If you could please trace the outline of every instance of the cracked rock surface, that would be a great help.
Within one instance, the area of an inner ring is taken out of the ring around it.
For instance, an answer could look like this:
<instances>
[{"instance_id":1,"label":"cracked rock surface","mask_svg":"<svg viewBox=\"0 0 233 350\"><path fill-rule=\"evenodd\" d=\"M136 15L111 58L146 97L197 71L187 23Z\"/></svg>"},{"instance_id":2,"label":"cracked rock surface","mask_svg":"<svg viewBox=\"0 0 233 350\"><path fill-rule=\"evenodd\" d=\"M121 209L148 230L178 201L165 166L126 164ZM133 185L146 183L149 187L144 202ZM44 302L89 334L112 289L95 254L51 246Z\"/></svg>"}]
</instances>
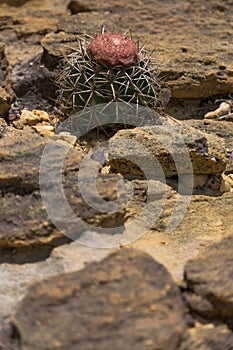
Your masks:
<instances>
[{"instance_id":1,"label":"cracked rock surface","mask_svg":"<svg viewBox=\"0 0 233 350\"><path fill-rule=\"evenodd\" d=\"M65 0L2 0L0 6L0 331L0 349L5 350L58 349L94 349L227 350L233 349L232 253L233 241L233 193L230 186L227 193L222 191L223 171L229 178L233 173L228 156L233 152L232 121L204 120L203 116L217 107L215 100L230 99L233 94L232 36L233 32L232 16L233 12L232 1L165 1L160 0L120 2L96 0L75 1ZM153 49L159 76L171 91L171 98L161 117L167 126L155 125L144 128L111 129L94 131L79 140L74 134L56 132L60 112L55 109L56 91L55 78L58 72L61 57L77 47L79 36L83 34L94 35L103 27L121 33L130 28L134 39L139 37L141 45L145 42L146 48ZM141 224L142 229L151 219L153 223L146 234L135 237L129 245L118 244L110 249L79 244L71 239L81 240L88 236L95 243L99 228L111 229L118 226L124 228L142 214L145 207L150 209ZM71 222L60 202L56 198L57 188L53 178L63 149L69 149L60 174L64 196L74 214L90 225L91 230L86 232L81 224ZM49 168L43 187L48 200L53 199L53 208L58 224L68 223L70 235L66 236L52 221L46 210L40 180L40 164L47 145L53 146L53 152L47 155ZM114 155L126 156L126 160L95 151L86 164L85 174L80 181L79 173L88 152L100 143L108 141ZM185 193L191 188L190 175L178 142L181 135L190 158L193 169L193 195L189 198ZM112 202L116 203L125 191L129 194L117 211L112 210ZM158 160L164 177L154 176L153 158ZM180 179L168 148L169 144L179 162ZM168 229L172 213L179 224L170 233ZM145 177L137 162L144 166L151 176ZM91 192L94 179L99 196ZM130 148L125 144L128 139L135 145ZM92 207L86 195L97 205ZM93 169L97 169L97 176L93 178ZM109 210L100 210L105 204ZM82 180L86 188L83 194Z\"/></svg>"}]
</instances>

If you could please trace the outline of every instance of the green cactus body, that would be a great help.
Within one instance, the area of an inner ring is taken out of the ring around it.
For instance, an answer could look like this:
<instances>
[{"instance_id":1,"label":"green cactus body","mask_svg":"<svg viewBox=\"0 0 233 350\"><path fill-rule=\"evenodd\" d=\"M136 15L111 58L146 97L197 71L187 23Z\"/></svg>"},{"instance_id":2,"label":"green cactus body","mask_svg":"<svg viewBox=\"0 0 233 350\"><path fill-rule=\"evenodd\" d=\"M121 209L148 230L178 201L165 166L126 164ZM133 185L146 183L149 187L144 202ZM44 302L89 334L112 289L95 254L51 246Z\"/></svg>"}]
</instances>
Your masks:
<instances>
[{"instance_id":1,"label":"green cactus body","mask_svg":"<svg viewBox=\"0 0 233 350\"><path fill-rule=\"evenodd\" d=\"M159 105L159 96L161 88L157 75L155 67L146 51L142 49L136 51L131 43L135 44L131 40L119 34L108 33L99 35L99 41L95 47L95 53L102 49L101 42L101 36L107 36L107 44L104 43L101 54L96 58L91 51L91 47L93 40L87 45L85 41L80 43L80 49L67 56L65 64L61 72L58 77L57 82L59 88L58 93L58 104L65 114L69 115L82 109L101 103L107 103L113 101L117 101L130 103L134 103L154 108ZM121 39L128 40L122 50L121 43ZM110 51L106 53L105 47L110 50L112 45L113 53ZM131 44L131 51L127 52L127 46ZM117 43L111 43L112 35ZM124 56L121 61L121 52L123 51ZM119 45L119 53L117 51Z\"/></svg>"}]
</instances>

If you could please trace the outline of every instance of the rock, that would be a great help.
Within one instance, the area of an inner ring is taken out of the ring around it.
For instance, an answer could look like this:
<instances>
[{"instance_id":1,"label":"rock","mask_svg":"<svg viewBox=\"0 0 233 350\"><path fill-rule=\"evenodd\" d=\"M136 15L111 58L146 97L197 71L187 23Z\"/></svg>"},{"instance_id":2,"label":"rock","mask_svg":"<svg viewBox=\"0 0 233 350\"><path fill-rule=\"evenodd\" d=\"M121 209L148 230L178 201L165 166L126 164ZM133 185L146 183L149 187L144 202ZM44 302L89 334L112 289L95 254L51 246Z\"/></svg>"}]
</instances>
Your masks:
<instances>
[{"instance_id":1,"label":"rock","mask_svg":"<svg viewBox=\"0 0 233 350\"><path fill-rule=\"evenodd\" d=\"M233 327L233 301L232 297L233 293L231 279L233 271L233 238L232 236L212 246L192 260L187 263L185 267L185 280L187 284L187 291L185 295L188 304L191 310L197 314L209 319L215 317L224 320L231 327Z\"/></svg>"},{"instance_id":2,"label":"rock","mask_svg":"<svg viewBox=\"0 0 233 350\"><path fill-rule=\"evenodd\" d=\"M16 127L21 128L25 125L33 126L41 122L49 122L50 120L48 113L44 111L34 110L30 111L26 109L23 109L20 116L20 120L13 122L13 125Z\"/></svg>"},{"instance_id":3,"label":"rock","mask_svg":"<svg viewBox=\"0 0 233 350\"><path fill-rule=\"evenodd\" d=\"M25 95L31 91L41 96L46 100L50 100L55 98L55 94L54 79L57 73L50 72L41 62L41 54L37 55L34 55L32 59L26 60L19 64L13 67L11 80L13 89L17 96L21 97ZM34 105L31 103L32 110Z\"/></svg>"},{"instance_id":4,"label":"rock","mask_svg":"<svg viewBox=\"0 0 233 350\"><path fill-rule=\"evenodd\" d=\"M182 122L184 123L183 124L189 127L193 127L202 131L209 134L216 135L224 139L225 141L226 148L230 150L233 150L233 142L232 138L233 128L233 123L228 122L224 121L210 120L187 120Z\"/></svg>"},{"instance_id":5,"label":"rock","mask_svg":"<svg viewBox=\"0 0 233 350\"><path fill-rule=\"evenodd\" d=\"M54 348L73 349L102 349L106 348L119 349L152 349L156 348L173 350L177 349L185 328L183 318L183 305L179 291L166 269L143 252L127 249L115 253L106 258L102 262L91 264L80 272L65 274L36 283L29 288L26 296L19 306L18 310L12 320L14 326L17 330L20 341L21 350Z\"/></svg>"},{"instance_id":6,"label":"rock","mask_svg":"<svg viewBox=\"0 0 233 350\"><path fill-rule=\"evenodd\" d=\"M72 145L75 145L77 140L77 136L73 135L68 132L60 132L59 134L55 134L51 137L55 140L62 140Z\"/></svg>"},{"instance_id":7,"label":"rock","mask_svg":"<svg viewBox=\"0 0 233 350\"><path fill-rule=\"evenodd\" d=\"M41 177L39 182L39 173L41 158L47 141L32 131L29 127L25 127L23 131L12 128L7 129L8 134L4 137L0 139L0 156L2 168L3 169L0 175L0 192L4 195L1 202L0 211L0 246L14 246L14 247L39 244L47 244L64 235L51 223L40 196L41 188L45 191L49 188L50 196L54 185L53 176L53 171L57 166L57 162L60 158L60 153L64 146L59 144L60 140L56 141L50 141L53 146L53 153L50 161L52 166L46 174L46 183L41 187ZM83 156L80 152L73 149L67 155L64 167L64 182L63 189L70 206L78 217L82 218L91 224L103 227L121 226L124 221L125 209L114 212L107 213L99 211L98 208L90 208L82 197L79 187L75 185L77 181L79 166ZM110 174L108 175L100 175L97 180L98 188L100 194L105 200L110 201L116 199L117 194L116 189L117 182L122 179L120 176ZM53 206L57 209L56 219L60 222L69 221L69 217L64 217L65 213L64 205L59 204L54 196ZM85 181L88 188L93 182L91 175L91 168L86 167ZM83 226L75 224L75 236L80 235L83 231ZM69 143L65 142L66 148Z\"/></svg>"},{"instance_id":8,"label":"rock","mask_svg":"<svg viewBox=\"0 0 233 350\"><path fill-rule=\"evenodd\" d=\"M232 151L228 160L225 173L227 175L233 174L233 151Z\"/></svg>"},{"instance_id":9,"label":"rock","mask_svg":"<svg viewBox=\"0 0 233 350\"><path fill-rule=\"evenodd\" d=\"M12 328L9 319L15 312L18 304L24 297L28 286L32 283L45 278L65 272L75 271L79 270L92 261L99 261L109 254L110 254L111 250L98 249L81 246L76 243L71 243L60 246L54 249L50 257L41 255L45 246L40 246L36 249L27 248L22 251L22 260L16 260L20 258L16 249L9 251L9 263L4 263L5 254L1 251L1 256L0 273L1 277L0 296L0 348L3 350L19 350L17 337L14 336L16 330ZM29 264L29 255L30 251L32 259ZM43 259L45 261L39 261ZM52 246L50 246L51 251Z\"/></svg>"},{"instance_id":10,"label":"rock","mask_svg":"<svg viewBox=\"0 0 233 350\"><path fill-rule=\"evenodd\" d=\"M46 137L51 137L54 133L54 126L50 125L37 125L32 127L38 134L45 137L48 136Z\"/></svg>"},{"instance_id":11,"label":"rock","mask_svg":"<svg viewBox=\"0 0 233 350\"><path fill-rule=\"evenodd\" d=\"M11 97L6 91L6 90L1 87L0 88L0 117L3 117L10 108L12 102L12 98Z\"/></svg>"},{"instance_id":12,"label":"rock","mask_svg":"<svg viewBox=\"0 0 233 350\"><path fill-rule=\"evenodd\" d=\"M117 28L119 21L121 17L119 13L114 13L110 16L104 16L103 13L96 11L96 3L92 3L94 4L90 4L90 12L77 13L77 14L72 16L72 20L66 16L60 19L58 23L58 30L67 34L78 34L76 35L85 34L90 34L93 36L100 32L101 27L104 25L111 31L113 27ZM123 19L122 24L122 29L127 31L127 24ZM85 6L87 6L86 3L85 1Z\"/></svg>"},{"instance_id":13,"label":"rock","mask_svg":"<svg viewBox=\"0 0 233 350\"><path fill-rule=\"evenodd\" d=\"M233 348L233 333L225 325L223 326L206 325L198 328L193 328L189 330L189 334L185 340L184 340L178 350L222 350L229 349L229 350Z\"/></svg>"},{"instance_id":14,"label":"rock","mask_svg":"<svg viewBox=\"0 0 233 350\"><path fill-rule=\"evenodd\" d=\"M6 57L5 49L5 45L1 43L1 38L0 40L0 82L1 90L3 93L3 89L6 88L7 83L8 67L8 63Z\"/></svg>"},{"instance_id":15,"label":"rock","mask_svg":"<svg viewBox=\"0 0 233 350\"><path fill-rule=\"evenodd\" d=\"M1 172L0 179L0 190L4 192L15 191L19 193L21 191L25 191L25 193L30 193L38 189L38 173L41 155L42 155L43 149L46 143L43 139L35 133L27 126L23 131L12 128L8 128L8 137L0 138L0 157L3 171Z\"/></svg>"},{"instance_id":16,"label":"rock","mask_svg":"<svg viewBox=\"0 0 233 350\"><path fill-rule=\"evenodd\" d=\"M225 171L223 174L222 172L222 180L220 190L222 192L233 192L233 174L228 174L227 176Z\"/></svg>"},{"instance_id":17,"label":"rock","mask_svg":"<svg viewBox=\"0 0 233 350\"><path fill-rule=\"evenodd\" d=\"M77 40L81 33L92 34L99 33L102 25L106 24L106 30L114 30L123 32L130 27L134 38L139 37L141 46L146 41L146 48L155 50L153 55L158 65L159 76L166 81L172 92L171 100L166 109L174 117L200 119L191 122L199 124L206 138L206 133L214 135L211 153L215 155L220 151L220 161L225 147L217 136L222 136L228 149L233 150L232 131L232 123L223 121L202 121L204 114L215 108L214 99L229 98L233 91L232 40L233 31L231 26L233 10L230 1L219 0L200 3L198 0L165 2L158 0L149 1L145 3L137 2L128 3L112 0L106 2L87 0L82 4L91 11L71 16L70 11L76 12L75 8L68 10L69 0L58 0L28 1L21 7L9 6L9 2L16 4L17 0L3 0L0 5L1 20L0 27L0 42L4 43L5 48L0 43L0 86L11 96L8 81L13 87L17 95L18 111L36 109L50 112L56 98L54 80L56 72L46 72L46 68L52 69L56 68L61 56L70 52L70 48L78 44ZM0 307L3 316L15 311L10 307L17 306L17 289L21 299L25 292L24 287L38 277L44 278L50 267L53 272L53 256L49 257L49 253L61 235L52 225L43 207L38 190L38 166L45 140L28 128L15 131L0 118L0 158L1 164L0 187L1 194L0 217L0 274L7 278L3 281ZM210 173L197 173L194 179L201 190L195 191L186 214L182 210L176 215L184 219L171 235L164 230L178 196L177 191L177 183L170 177L166 187L167 195L164 211L151 230L143 237L131 245L151 254L159 262L164 264L178 282L182 281L183 267L188 259L193 258L205 247L227 236L232 236L233 228L232 212L233 198L232 193L227 193L220 196L218 191L208 189L203 196L203 188L210 179ZM140 179L130 181L135 185L136 191L134 202L118 215L108 218L93 211L87 212L76 189L77 173L81 159L76 153L68 162L66 194L75 211L81 208L81 215L96 225L118 224L135 218L146 199L147 184ZM212 331L196 329L190 330L185 350L194 347L226 349L230 343L224 329L214 326ZM69 258L68 248L64 246L54 250L54 255L61 261L65 254L65 271L74 268L80 268L83 260L88 261L94 254L93 250L83 250L76 253L72 250ZM208 312L213 316L215 308L210 300L191 291L187 297L195 312L205 318ZM109 201L117 197L115 185L121 176L112 176L108 182L105 178L98 186ZM16 349L19 349L17 328L7 331L3 330L3 335L9 338L13 334ZM200 155L202 169L216 169L211 159L203 161ZM231 322L224 316L214 315L209 321L218 323L224 320L231 326ZM226 269L221 264L222 256L215 254L219 266L218 275ZM11 349L11 345L4 343L2 333L0 339L0 346L7 350ZM48 258L46 269L36 261ZM30 267L22 265L27 261L33 262ZM189 178L181 177L188 187ZM126 173L131 171L132 163L129 168L123 169ZM18 281L16 275L14 269L18 272ZM56 273L61 273L60 266ZM17 256L20 250L21 259ZM4 261L10 262L7 266Z\"/></svg>"},{"instance_id":18,"label":"rock","mask_svg":"<svg viewBox=\"0 0 233 350\"><path fill-rule=\"evenodd\" d=\"M88 7L76 0L71 0L70 3L69 3L67 8L70 10L72 15L79 13L88 12L91 10Z\"/></svg>"},{"instance_id":19,"label":"rock","mask_svg":"<svg viewBox=\"0 0 233 350\"><path fill-rule=\"evenodd\" d=\"M29 0L2 0L3 3L6 3L11 6L16 6L16 7L24 5L26 2L31 1Z\"/></svg>"},{"instance_id":20,"label":"rock","mask_svg":"<svg viewBox=\"0 0 233 350\"><path fill-rule=\"evenodd\" d=\"M5 120L1 118L0 119L0 139L1 139L6 136L10 134L9 128Z\"/></svg>"},{"instance_id":21,"label":"rock","mask_svg":"<svg viewBox=\"0 0 233 350\"><path fill-rule=\"evenodd\" d=\"M131 246L137 249L141 249L149 254L165 266L171 273L176 282L181 283L183 279L183 274L184 266L188 260L195 258L198 254L214 243L219 241L225 237L232 236L233 228L233 220L232 213L233 197L232 193L226 193L221 196L193 195L187 211L183 211L184 207L180 206L180 211L175 215L182 220L179 225L173 229L172 234L167 231L167 225L171 217L177 199L177 195L170 192L171 197L169 197L169 191L167 191L168 197L162 214L158 220L156 220L152 229L142 237L131 244ZM126 208L126 217L132 220L139 211L142 206L139 202L139 197L138 200L132 208ZM216 265L218 261L216 257Z\"/></svg>"},{"instance_id":22,"label":"rock","mask_svg":"<svg viewBox=\"0 0 233 350\"><path fill-rule=\"evenodd\" d=\"M116 159L110 160L109 164L111 165L112 170L128 176L142 176L142 170L125 159L131 159L138 163L147 165L147 175L155 173L153 158L157 160L161 166L166 179L177 174L177 170L180 174L187 174L191 172L188 162L184 160L186 156L185 151L189 154L192 163L193 173L201 175L212 174L218 174L225 170L226 165L225 150L225 145L224 140L215 136L197 130L193 128L189 128L181 125L177 126L173 124L166 123L164 126L158 126L148 127L144 129L138 128L131 130L122 130L117 132L110 140L110 145L111 149L110 153L111 157L115 156ZM148 156L143 147L150 153L150 161ZM182 143L179 142L178 135L182 141ZM128 146L126 147L126 141Z\"/></svg>"},{"instance_id":23,"label":"rock","mask_svg":"<svg viewBox=\"0 0 233 350\"><path fill-rule=\"evenodd\" d=\"M69 34L66 34L66 33L62 31L58 33L50 33L48 34L42 39L41 44L44 50L42 60L46 67L51 70L56 68L57 67L59 62L62 57L72 52L72 48L78 47L79 42L78 41L78 36Z\"/></svg>"},{"instance_id":24,"label":"rock","mask_svg":"<svg viewBox=\"0 0 233 350\"><path fill-rule=\"evenodd\" d=\"M11 193L6 194L1 201L0 216L1 216L0 223L1 224L0 231L0 246L3 247L29 247L30 245L47 244L51 243L64 235L56 228L54 226L49 219L41 200L39 192L34 191L33 194L22 195L15 195ZM19 189L15 190L20 193Z\"/></svg>"}]
</instances>

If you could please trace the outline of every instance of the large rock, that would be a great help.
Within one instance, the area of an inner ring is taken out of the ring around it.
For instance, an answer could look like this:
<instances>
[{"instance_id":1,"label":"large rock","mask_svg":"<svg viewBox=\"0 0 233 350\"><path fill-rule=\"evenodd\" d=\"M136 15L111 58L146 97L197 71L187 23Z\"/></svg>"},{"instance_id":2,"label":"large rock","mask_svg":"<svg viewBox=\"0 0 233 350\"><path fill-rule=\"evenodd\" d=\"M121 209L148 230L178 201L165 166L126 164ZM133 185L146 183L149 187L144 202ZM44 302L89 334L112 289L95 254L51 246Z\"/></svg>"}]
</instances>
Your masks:
<instances>
[{"instance_id":1,"label":"large rock","mask_svg":"<svg viewBox=\"0 0 233 350\"><path fill-rule=\"evenodd\" d=\"M62 275L39 282L31 286L12 320L20 338L20 350L55 349L91 349L95 350L108 348L115 349L134 349L138 350L151 349L168 349L173 350L177 349L185 328L183 317L183 305L179 290L164 267L142 252L127 249L110 255L100 263L91 264L81 271Z\"/></svg>"},{"instance_id":2,"label":"large rock","mask_svg":"<svg viewBox=\"0 0 233 350\"><path fill-rule=\"evenodd\" d=\"M129 176L139 176L143 175L142 170L135 166L132 162L144 164L147 172L146 175L152 176L155 172L155 166L153 158L157 160L162 168L165 177L168 178L178 174L186 174L190 173L199 174L215 174L220 173L225 170L226 163L225 152L225 144L224 139L218 137L186 126L171 123L167 120L166 124L150 127L144 129L138 128L131 130L121 130L114 135L110 140L110 157L117 158L110 161L113 170ZM191 168L186 158L189 158L193 166Z\"/></svg>"},{"instance_id":3,"label":"large rock","mask_svg":"<svg viewBox=\"0 0 233 350\"><path fill-rule=\"evenodd\" d=\"M207 318L217 317L223 320L233 327L233 287L232 283L233 265L233 237L230 237L212 246L194 259L188 262L185 267L185 278L187 285L187 291L185 294L188 305L192 311Z\"/></svg>"},{"instance_id":4,"label":"large rock","mask_svg":"<svg viewBox=\"0 0 233 350\"><path fill-rule=\"evenodd\" d=\"M18 130L11 127L7 127L5 123L2 123L2 132L3 136L0 140L0 156L1 162L0 189L2 196L0 210L0 246L22 246L33 244L47 244L62 236L62 232L52 224L40 195L41 187L53 197L52 207L56 208L56 217L58 222L62 223L67 221L67 225L70 225L69 219L66 215L63 203L56 200L56 189L54 189L54 173L58 163L62 159L60 155L64 147L69 147L68 143L61 143L65 141L52 141L42 137L33 132L31 128L26 127L22 130ZM95 208L90 208L82 197L79 187L76 186L80 163L83 157L81 152L71 149L66 158L65 165L63 170L64 176L64 191L69 203L75 214L88 222L94 226L108 227L121 226L124 221L125 210L123 208L117 212L102 212ZM116 187L117 182L123 178L112 174L100 175L97 181L100 197L108 201L114 200L117 196ZM44 167L44 179L43 186L39 179L39 173L43 152L47 142L53 146L50 157L48 157L49 168ZM94 181L90 174L94 163L92 163L86 169L85 179L87 187ZM83 231L83 226L75 224L74 230L75 238Z\"/></svg>"}]
</instances>

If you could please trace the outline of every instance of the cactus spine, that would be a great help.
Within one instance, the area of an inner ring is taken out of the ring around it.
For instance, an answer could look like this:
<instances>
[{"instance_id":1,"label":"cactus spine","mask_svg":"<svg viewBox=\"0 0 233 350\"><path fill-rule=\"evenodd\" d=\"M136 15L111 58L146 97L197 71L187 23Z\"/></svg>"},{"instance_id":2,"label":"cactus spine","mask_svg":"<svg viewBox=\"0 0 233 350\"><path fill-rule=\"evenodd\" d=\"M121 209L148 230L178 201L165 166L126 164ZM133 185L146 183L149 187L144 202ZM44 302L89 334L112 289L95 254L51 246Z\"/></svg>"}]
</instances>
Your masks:
<instances>
[{"instance_id":1,"label":"cactus spine","mask_svg":"<svg viewBox=\"0 0 233 350\"><path fill-rule=\"evenodd\" d=\"M161 87L157 75L156 67L147 51L143 48L138 48L132 39L120 34L114 33L102 33L88 41L85 37L80 38L79 48L66 57L64 66L57 79L58 91L58 97L57 101L60 108L65 114L69 115L82 109L101 103L107 103L112 101L116 101L139 104L155 109L160 103L160 95Z\"/></svg>"}]
</instances>

